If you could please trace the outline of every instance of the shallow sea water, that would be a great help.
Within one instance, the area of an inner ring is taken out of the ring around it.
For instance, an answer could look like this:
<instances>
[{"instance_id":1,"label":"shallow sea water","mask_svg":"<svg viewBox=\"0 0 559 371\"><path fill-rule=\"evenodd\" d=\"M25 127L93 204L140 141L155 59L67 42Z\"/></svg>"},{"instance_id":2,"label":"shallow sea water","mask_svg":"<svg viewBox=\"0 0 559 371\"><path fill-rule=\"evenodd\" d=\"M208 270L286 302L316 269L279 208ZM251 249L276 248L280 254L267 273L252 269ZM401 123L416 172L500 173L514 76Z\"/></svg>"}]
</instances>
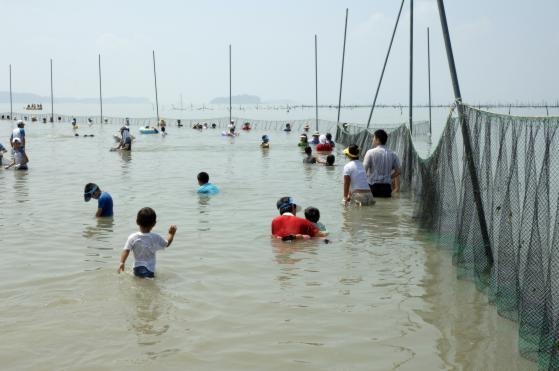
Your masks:
<instances>
[{"instance_id":1,"label":"shallow sea water","mask_svg":"<svg viewBox=\"0 0 559 371\"><path fill-rule=\"evenodd\" d=\"M532 370L537 366L519 356L517 349L517 325L500 317L471 283L457 280L449 251L438 249L429 235L419 229L412 216L413 202L406 195L390 200L379 200L374 207L345 209L342 205L342 148L336 148L336 168L330 169L320 165L302 165L302 151L297 147L298 133L250 131L235 138L222 137L219 130L198 131L170 126L166 137L139 134L137 127L131 127L136 139L131 153L109 152L117 127L81 124L76 138L69 124L30 124L26 125L30 171L0 170L0 240L2 255L0 358L5 370L114 370L123 368L185 370ZM130 273L133 257L128 258L126 274L116 274L120 252L128 235L137 230L135 215L143 206L153 206L159 218L154 232L164 233L172 222L179 227L171 248L158 254L156 280L138 280ZM321 220L330 231L329 244L320 239L286 244L270 238L270 222L277 214L275 200L284 195L293 196L302 207L315 206L321 210ZM95 219L96 200L84 203L82 193L86 182L95 182L114 197L114 219ZM223 192L213 198L201 198L195 193L197 172L206 171ZM6 146L12 123L0 122L0 142ZM261 135L269 134L272 146L266 151L259 147Z\"/></svg>"}]
</instances>

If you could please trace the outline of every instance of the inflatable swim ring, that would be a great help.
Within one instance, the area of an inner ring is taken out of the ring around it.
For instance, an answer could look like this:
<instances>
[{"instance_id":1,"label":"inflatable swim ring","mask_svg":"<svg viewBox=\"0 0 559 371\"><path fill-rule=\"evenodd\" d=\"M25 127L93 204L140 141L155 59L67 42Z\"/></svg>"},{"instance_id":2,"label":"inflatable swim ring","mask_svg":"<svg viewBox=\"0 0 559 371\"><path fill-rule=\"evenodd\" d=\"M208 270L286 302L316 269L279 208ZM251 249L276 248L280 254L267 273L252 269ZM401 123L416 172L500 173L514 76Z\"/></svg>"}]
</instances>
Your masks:
<instances>
[{"instance_id":1,"label":"inflatable swim ring","mask_svg":"<svg viewBox=\"0 0 559 371\"><path fill-rule=\"evenodd\" d=\"M223 136L227 136L234 137L239 135L239 133L235 133L225 132L225 131L220 134Z\"/></svg>"},{"instance_id":2,"label":"inflatable swim ring","mask_svg":"<svg viewBox=\"0 0 559 371\"><path fill-rule=\"evenodd\" d=\"M158 130L154 128L147 128L143 127L139 129L139 130L141 134L157 134L158 132Z\"/></svg>"}]
</instances>

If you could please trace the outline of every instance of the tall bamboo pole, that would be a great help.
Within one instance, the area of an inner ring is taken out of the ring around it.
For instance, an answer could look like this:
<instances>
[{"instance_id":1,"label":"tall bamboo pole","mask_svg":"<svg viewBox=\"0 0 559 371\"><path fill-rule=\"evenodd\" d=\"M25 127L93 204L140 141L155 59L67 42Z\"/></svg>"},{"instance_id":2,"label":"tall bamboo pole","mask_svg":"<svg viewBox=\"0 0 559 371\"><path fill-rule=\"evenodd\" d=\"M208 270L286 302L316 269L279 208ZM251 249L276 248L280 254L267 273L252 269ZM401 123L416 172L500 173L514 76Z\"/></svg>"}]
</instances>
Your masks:
<instances>
[{"instance_id":1,"label":"tall bamboo pole","mask_svg":"<svg viewBox=\"0 0 559 371\"><path fill-rule=\"evenodd\" d=\"M373 102L368 119L367 126L367 130L370 124L378 96L385 70L390 53L394 38L397 28L404 3L404 0L402 0L394 27L388 49L383 66L375 94Z\"/></svg>"},{"instance_id":2,"label":"tall bamboo pole","mask_svg":"<svg viewBox=\"0 0 559 371\"><path fill-rule=\"evenodd\" d=\"M158 98L157 80L156 73L156 68L155 55L154 50L152 51L153 61L154 77L155 89L156 107L157 121L157 125L159 125L160 119L159 115Z\"/></svg>"},{"instance_id":3,"label":"tall bamboo pole","mask_svg":"<svg viewBox=\"0 0 559 371\"><path fill-rule=\"evenodd\" d=\"M318 82L317 61L317 36L315 33L314 40L315 60L315 130L318 131Z\"/></svg>"},{"instance_id":4,"label":"tall bamboo pole","mask_svg":"<svg viewBox=\"0 0 559 371\"><path fill-rule=\"evenodd\" d=\"M232 72L231 57L231 44L229 44L229 122L231 125L232 121Z\"/></svg>"},{"instance_id":5,"label":"tall bamboo pole","mask_svg":"<svg viewBox=\"0 0 559 371\"><path fill-rule=\"evenodd\" d=\"M10 119L14 120L13 119L13 114L12 95L12 67L10 63L9 68L9 80L10 98Z\"/></svg>"},{"instance_id":6,"label":"tall bamboo pole","mask_svg":"<svg viewBox=\"0 0 559 371\"><path fill-rule=\"evenodd\" d=\"M100 116L101 124L103 124L104 123L103 118L103 108L102 91L101 62L101 57L99 53L98 58L98 63L99 83L99 90L100 110Z\"/></svg>"},{"instance_id":7,"label":"tall bamboo pole","mask_svg":"<svg viewBox=\"0 0 559 371\"><path fill-rule=\"evenodd\" d=\"M53 62L51 57L50 62L50 79L51 97L51 122L54 122L54 112L53 93Z\"/></svg>"},{"instance_id":8,"label":"tall bamboo pole","mask_svg":"<svg viewBox=\"0 0 559 371\"><path fill-rule=\"evenodd\" d=\"M481 195L481 191L473 155L469 126L464 113L460 89L456 69L448 28L443 0L437 0L440 18L448 61L459 118L460 119L466 160L472 185L472 191L477 212L482 238L484 242L484 250L489 266L493 266L494 261L491 246Z\"/></svg>"},{"instance_id":9,"label":"tall bamboo pole","mask_svg":"<svg viewBox=\"0 0 559 371\"><path fill-rule=\"evenodd\" d=\"M427 56L428 78L428 95L429 117L429 133L431 136L432 132L432 113L431 92L431 76L430 55L430 42L429 27L427 27Z\"/></svg>"},{"instance_id":10,"label":"tall bamboo pole","mask_svg":"<svg viewBox=\"0 0 559 371\"><path fill-rule=\"evenodd\" d=\"M413 0L410 0L410 42L409 49L410 47L409 54L410 61L409 70L409 122L410 132L413 133Z\"/></svg>"},{"instance_id":11,"label":"tall bamboo pole","mask_svg":"<svg viewBox=\"0 0 559 371\"><path fill-rule=\"evenodd\" d=\"M343 47L342 56L341 72L340 81L339 99L338 104L337 125L339 127L340 119L341 106L342 92L343 79L344 67L345 54L346 44L347 27L348 19L348 8L346 8L345 24L344 31Z\"/></svg>"}]
</instances>

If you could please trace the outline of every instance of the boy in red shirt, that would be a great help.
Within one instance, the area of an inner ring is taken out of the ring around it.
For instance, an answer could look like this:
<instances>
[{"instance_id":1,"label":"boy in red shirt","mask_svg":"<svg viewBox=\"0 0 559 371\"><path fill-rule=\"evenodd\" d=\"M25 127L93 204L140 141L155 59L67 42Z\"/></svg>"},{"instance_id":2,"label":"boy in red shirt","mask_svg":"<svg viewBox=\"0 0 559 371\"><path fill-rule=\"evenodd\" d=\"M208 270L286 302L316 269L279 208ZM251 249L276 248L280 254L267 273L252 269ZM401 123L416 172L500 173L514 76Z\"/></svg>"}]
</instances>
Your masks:
<instances>
[{"instance_id":1,"label":"boy in red shirt","mask_svg":"<svg viewBox=\"0 0 559 371\"><path fill-rule=\"evenodd\" d=\"M319 230L313 223L303 218L300 218L295 215L300 208L291 197L282 197L277 201L276 205L281 215L276 217L272 220L271 227L272 235L283 240L300 239L306 236L313 237L323 237L327 235Z\"/></svg>"}]
</instances>

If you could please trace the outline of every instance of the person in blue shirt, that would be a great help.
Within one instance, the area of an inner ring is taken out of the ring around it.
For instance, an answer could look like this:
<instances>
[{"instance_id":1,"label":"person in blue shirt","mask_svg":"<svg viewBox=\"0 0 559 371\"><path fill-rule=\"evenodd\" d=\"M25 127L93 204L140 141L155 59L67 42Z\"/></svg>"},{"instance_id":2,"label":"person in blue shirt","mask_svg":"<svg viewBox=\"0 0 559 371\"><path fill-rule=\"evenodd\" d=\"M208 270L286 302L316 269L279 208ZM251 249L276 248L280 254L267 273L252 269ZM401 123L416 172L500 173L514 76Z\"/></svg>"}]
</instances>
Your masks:
<instances>
[{"instance_id":1,"label":"person in blue shirt","mask_svg":"<svg viewBox=\"0 0 559 371\"><path fill-rule=\"evenodd\" d=\"M219 193L219 191L218 187L213 184L209 182L209 174L205 172L200 172L197 176L199 187L197 191L197 193L202 194L206 194L211 195Z\"/></svg>"},{"instance_id":2,"label":"person in blue shirt","mask_svg":"<svg viewBox=\"0 0 559 371\"><path fill-rule=\"evenodd\" d=\"M87 183L84 189L84 201L88 202L91 198L98 199L98 207L95 216L98 217L113 217L113 202L112 198L108 192L104 192L94 183Z\"/></svg>"}]
</instances>

